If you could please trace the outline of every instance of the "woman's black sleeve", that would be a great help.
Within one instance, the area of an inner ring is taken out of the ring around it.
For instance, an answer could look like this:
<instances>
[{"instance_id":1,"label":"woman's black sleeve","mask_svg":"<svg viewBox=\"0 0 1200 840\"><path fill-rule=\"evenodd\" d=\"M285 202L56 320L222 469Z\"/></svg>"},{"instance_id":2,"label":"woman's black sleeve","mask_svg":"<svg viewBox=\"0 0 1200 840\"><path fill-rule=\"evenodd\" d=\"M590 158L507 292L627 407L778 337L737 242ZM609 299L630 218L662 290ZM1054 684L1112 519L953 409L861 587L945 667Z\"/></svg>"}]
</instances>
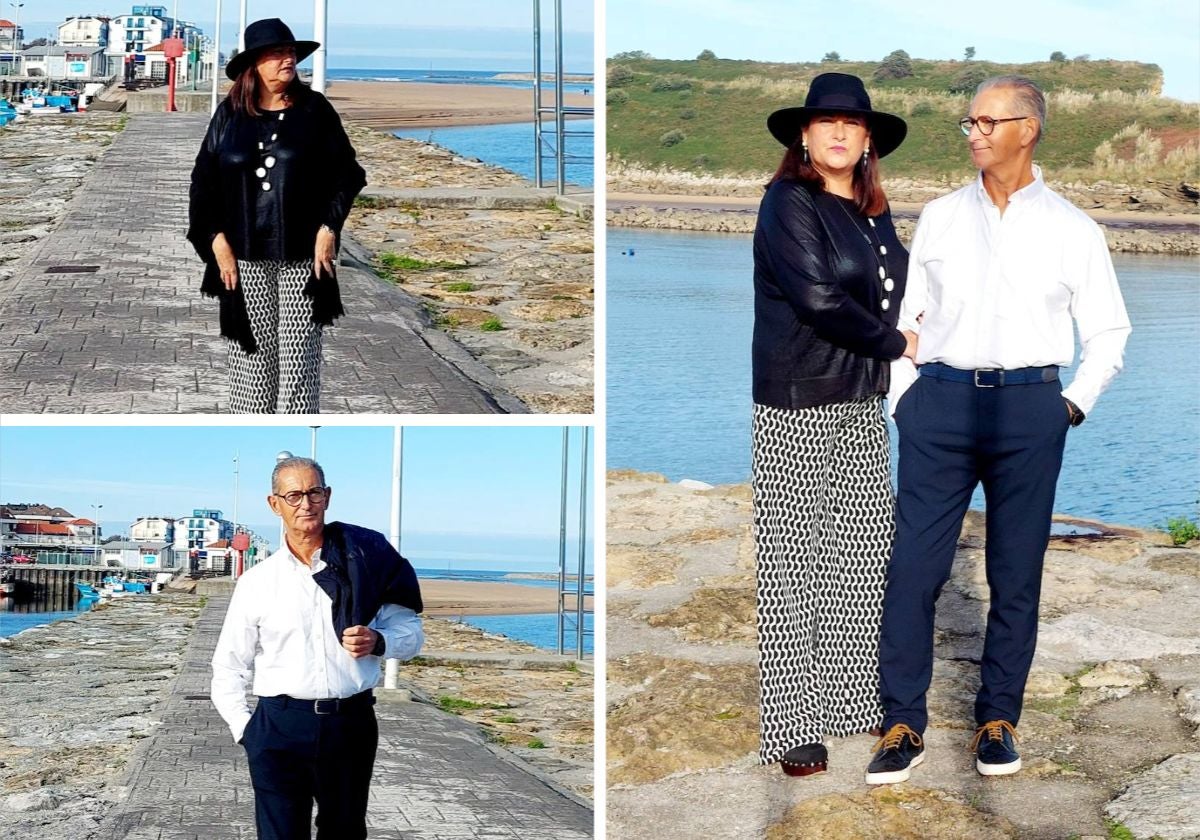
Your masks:
<instances>
[{"instance_id":1,"label":"woman's black sleeve","mask_svg":"<svg viewBox=\"0 0 1200 840\"><path fill-rule=\"evenodd\" d=\"M366 184L366 173L357 161L356 154L337 113L323 97L318 106L322 111L321 128L325 144L325 160L332 169L332 194L321 220L339 235L353 205L354 199Z\"/></svg>"},{"instance_id":2,"label":"woman's black sleeve","mask_svg":"<svg viewBox=\"0 0 1200 840\"><path fill-rule=\"evenodd\" d=\"M227 109L222 105L213 116L196 158L191 175L188 212L189 224L186 236L204 263L216 262L212 249L212 241L216 234L222 232L220 215L221 202L218 160L218 149L223 131L228 119Z\"/></svg>"},{"instance_id":3,"label":"woman's black sleeve","mask_svg":"<svg viewBox=\"0 0 1200 840\"><path fill-rule=\"evenodd\" d=\"M902 334L868 311L848 294L833 275L827 259L826 235L811 193L799 185L777 186L768 191L762 203L760 225L770 270L780 291L791 305L800 321L810 326L824 340L863 356L887 360L899 358L905 350L906 342Z\"/></svg>"}]
</instances>

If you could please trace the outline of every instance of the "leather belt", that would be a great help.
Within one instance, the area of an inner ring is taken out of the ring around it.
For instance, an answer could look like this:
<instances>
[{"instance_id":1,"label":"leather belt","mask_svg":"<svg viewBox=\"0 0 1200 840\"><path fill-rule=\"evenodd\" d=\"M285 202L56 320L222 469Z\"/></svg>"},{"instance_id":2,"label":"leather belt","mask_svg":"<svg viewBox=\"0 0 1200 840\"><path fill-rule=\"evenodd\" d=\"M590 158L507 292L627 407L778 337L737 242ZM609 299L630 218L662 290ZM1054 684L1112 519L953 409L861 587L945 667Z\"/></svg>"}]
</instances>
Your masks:
<instances>
[{"instance_id":1,"label":"leather belt","mask_svg":"<svg viewBox=\"0 0 1200 840\"><path fill-rule=\"evenodd\" d=\"M1003 387L1013 385L1037 384L1057 381L1059 377L1059 367L1054 365L1013 369L988 369L966 370L956 368L940 363L927 363L920 366L918 371L920 375L948 381L971 384L979 388Z\"/></svg>"},{"instance_id":2,"label":"leather belt","mask_svg":"<svg viewBox=\"0 0 1200 840\"><path fill-rule=\"evenodd\" d=\"M372 690L367 690L346 698L312 699L304 699L283 695L261 697L260 701L269 701L283 708L298 709L309 711L318 715L334 714L361 708L367 708L374 704L375 700Z\"/></svg>"}]
</instances>

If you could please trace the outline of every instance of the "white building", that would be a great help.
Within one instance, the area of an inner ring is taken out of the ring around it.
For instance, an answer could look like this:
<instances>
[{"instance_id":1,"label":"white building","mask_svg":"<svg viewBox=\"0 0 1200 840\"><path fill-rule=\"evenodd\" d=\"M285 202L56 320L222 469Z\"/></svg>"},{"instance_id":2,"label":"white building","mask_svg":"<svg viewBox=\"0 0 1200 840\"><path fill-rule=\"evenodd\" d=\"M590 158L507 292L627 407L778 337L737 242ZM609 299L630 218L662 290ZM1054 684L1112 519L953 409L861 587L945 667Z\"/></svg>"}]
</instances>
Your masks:
<instances>
[{"instance_id":1,"label":"white building","mask_svg":"<svg viewBox=\"0 0 1200 840\"><path fill-rule=\"evenodd\" d=\"M209 545L222 540L231 540L234 534L233 523L221 518L221 511L210 509L194 509L191 516L175 519L174 550L187 553L193 550L205 551Z\"/></svg>"},{"instance_id":2,"label":"white building","mask_svg":"<svg viewBox=\"0 0 1200 840\"><path fill-rule=\"evenodd\" d=\"M23 76L38 76L55 80L100 78L106 75L106 61L102 47L37 46L28 48L21 53L21 64Z\"/></svg>"},{"instance_id":3,"label":"white building","mask_svg":"<svg viewBox=\"0 0 1200 840\"><path fill-rule=\"evenodd\" d=\"M109 75L123 74L127 57L135 65L137 78L149 77L146 67L146 50L158 44L172 33L176 21L168 15L166 6L133 6L130 13L110 18L109 41L106 51Z\"/></svg>"},{"instance_id":4,"label":"white building","mask_svg":"<svg viewBox=\"0 0 1200 840\"><path fill-rule=\"evenodd\" d=\"M124 568L148 571L163 571L177 569L176 556L171 544L161 541L122 540L106 543L102 546L103 563L110 566L118 565Z\"/></svg>"},{"instance_id":5,"label":"white building","mask_svg":"<svg viewBox=\"0 0 1200 840\"><path fill-rule=\"evenodd\" d=\"M0 73L16 73L18 69L20 51L24 38L23 29L19 27L11 20L0 18Z\"/></svg>"},{"instance_id":6,"label":"white building","mask_svg":"<svg viewBox=\"0 0 1200 840\"><path fill-rule=\"evenodd\" d=\"M58 44L62 46L77 47L106 48L108 44L110 18L106 16L86 15L68 17L63 23L58 26Z\"/></svg>"},{"instance_id":7,"label":"white building","mask_svg":"<svg viewBox=\"0 0 1200 840\"><path fill-rule=\"evenodd\" d=\"M175 543L175 519L166 517L139 517L130 529L130 536L132 541L160 541L170 543Z\"/></svg>"}]
</instances>

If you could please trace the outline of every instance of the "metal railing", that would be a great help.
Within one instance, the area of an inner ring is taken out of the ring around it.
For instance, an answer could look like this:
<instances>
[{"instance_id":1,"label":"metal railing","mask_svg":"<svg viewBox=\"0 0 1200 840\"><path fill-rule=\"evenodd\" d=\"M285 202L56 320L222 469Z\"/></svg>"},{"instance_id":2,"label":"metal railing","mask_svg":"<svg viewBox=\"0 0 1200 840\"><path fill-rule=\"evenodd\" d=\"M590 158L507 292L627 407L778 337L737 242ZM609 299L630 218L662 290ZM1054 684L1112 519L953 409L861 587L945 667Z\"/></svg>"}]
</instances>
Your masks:
<instances>
[{"instance_id":1,"label":"metal railing","mask_svg":"<svg viewBox=\"0 0 1200 840\"><path fill-rule=\"evenodd\" d=\"M584 659L585 638L594 636L594 631L587 628L587 619L594 611L587 608L587 598L594 596L594 583L590 586L586 573L587 521L587 508L589 477L589 427L581 427L580 463L578 557L577 569L574 575L569 575L567 569L567 534L568 472L570 449L570 428L563 427L559 550L558 595L557 654L565 654L568 631L574 636L576 658Z\"/></svg>"},{"instance_id":2,"label":"metal railing","mask_svg":"<svg viewBox=\"0 0 1200 840\"><path fill-rule=\"evenodd\" d=\"M534 69L535 187L544 187L544 150L548 150L555 160L555 188L558 195L566 194L566 168L569 163L590 160L589 156L568 153L567 140L572 137L592 137L594 130L567 130L566 125L567 117L594 117L594 107L567 106L564 101L564 79L562 33L562 0L554 0L554 40L555 48L554 103L551 107L543 103L542 52L542 16L540 0L533 0L534 26ZM547 129L546 117L554 118Z\"/></svg>"}]
</instances>

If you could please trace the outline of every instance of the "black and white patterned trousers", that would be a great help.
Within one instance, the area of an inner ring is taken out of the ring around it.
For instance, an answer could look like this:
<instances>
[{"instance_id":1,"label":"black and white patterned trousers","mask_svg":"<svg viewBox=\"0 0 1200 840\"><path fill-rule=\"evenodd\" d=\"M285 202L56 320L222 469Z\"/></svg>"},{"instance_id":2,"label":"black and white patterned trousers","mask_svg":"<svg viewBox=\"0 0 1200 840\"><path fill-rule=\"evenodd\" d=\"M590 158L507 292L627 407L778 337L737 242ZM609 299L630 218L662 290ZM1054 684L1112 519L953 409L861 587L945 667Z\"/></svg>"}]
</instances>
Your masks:
<instances>
[{"instance_id":1,"label":"black and white patterned trousers","mask_svg":"<svg viewBox=\"0 0 1200 840\"><path fill-rule=\"evenodd\" d=\"M312 322L312 301L302 293L312 271L312 260L299 261L238 261L238 281L242 287L257 352L247 354L236 341L229 341L230 404L232 413L319 413L322 325Z\"/></svg>"},{"instance_id":2,"label":"black and white patterned trousers","mask_svg":"<svg viewBox=\"0 0 1200 840\"><path fill-rule=\"evenodd\" d=\"M883 713L878 694L878 649L885 578L894 528L894 503L889 474L889 448L881 395L859 400L794 411L755 404L753 418L753 486L757 572L757 610L760 660L761 716L760 761L764 764L778 762L789 748L822 742L822 735L843 736L867 731L881 723Z\"/></svg>"}]
</instances>

